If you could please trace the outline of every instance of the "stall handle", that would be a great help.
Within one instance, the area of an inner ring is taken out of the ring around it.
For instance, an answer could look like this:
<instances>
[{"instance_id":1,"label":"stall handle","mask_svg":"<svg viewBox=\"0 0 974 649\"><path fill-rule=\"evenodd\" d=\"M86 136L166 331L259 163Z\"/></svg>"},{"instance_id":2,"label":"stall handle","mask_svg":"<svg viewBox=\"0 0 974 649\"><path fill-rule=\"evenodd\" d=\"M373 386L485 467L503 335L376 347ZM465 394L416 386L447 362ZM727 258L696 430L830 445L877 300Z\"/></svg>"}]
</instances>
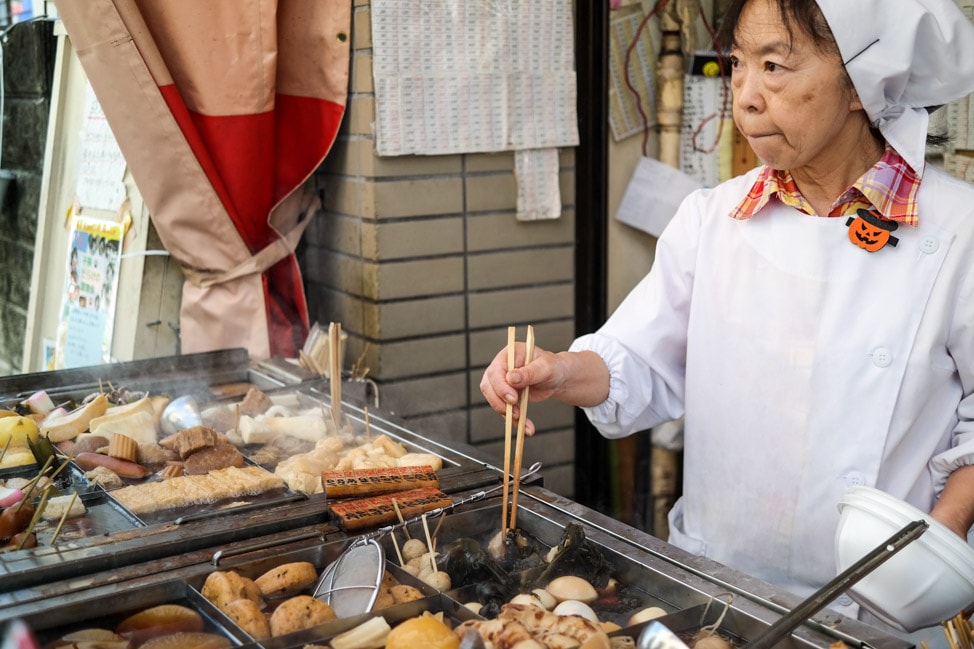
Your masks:
<instances>
[{"instance_id":1,"label":"stall handle","mask_svg":"<svg viewBox=\"0 0 974 649\"><path fill-rule=\"evenodd\" d=\"M315 538L322 543L326 540L326 534L321 531L306 531L301 533L278 539L265 540L249 544L241 545L229 550L220 550L214 553L210 562L215 567L219 567L219 564L222 559L238 555L304 540ZM333 531L338 531L336 527Z\"/></svg>"},{"instance_id":2,"label":"stall handle","mask_svg":"<svg viewBox=\"0 0 974 649\"><path fill-rule=\"evenodd\" d=\"M743 649L769 649L809 618L826 606L834 599L921 535L930 526L923 520L917 520L908 524L829 582L767 628L750 642L744 645Z\"/></svg>"}]
</instances>

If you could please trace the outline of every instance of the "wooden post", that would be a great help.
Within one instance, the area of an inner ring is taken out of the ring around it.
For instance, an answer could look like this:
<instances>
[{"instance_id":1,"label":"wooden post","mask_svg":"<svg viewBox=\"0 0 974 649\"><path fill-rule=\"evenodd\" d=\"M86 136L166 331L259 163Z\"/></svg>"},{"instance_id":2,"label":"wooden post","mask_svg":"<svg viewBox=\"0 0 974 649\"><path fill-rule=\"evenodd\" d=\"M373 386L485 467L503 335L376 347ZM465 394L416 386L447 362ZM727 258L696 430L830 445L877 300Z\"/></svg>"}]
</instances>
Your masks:
<instances>
[{"instance_id":1,"label":"wooden post","mask_svg":"<svg viewBox=\"0 0 974 649\"><path fill-rule=\"evenodd\" d=\"M669 2L660 15L660 26L662 33L662 42L657 67L657 116L659 127L659 161L675 168L680 168L680 159L685 66L684 49L681 43L681 33L691 31L694 23L684 24L684 19L688 19L688 5L695 4L698 8L700 3ZM653 506L652 519L652 534L665 540L668 536L667 515L678 493L679 453L655 445L651 448L650 485Z\"/></svg>"},{"instance_id":2,"label":"wooden post","mask_svg":"<svg viewBox=\"0 0 974 649\"><path fill-rule=\"evenodd\" d=\"M680 475L680 452L654 445L651 450L651 487L653 508L652 515L652 534L664 540L668 538L668 513L675 503L678 496L678 483Z\"/></svg>"},{"instance_id":3,"label":"wooden post","mask_svg":"<svg viewBox=\"0 0 974 649\"><path fill-rule=\"evenodd\" d=\"M683 104L684 76L684 58L681 43L681 28L675 5L671 2L660 15L660 26L662 33L662 43L657 65L657 116L659 127L659 139L660 161L675 168L680 168L680 142Z\"/></svg>"}]
</instances>

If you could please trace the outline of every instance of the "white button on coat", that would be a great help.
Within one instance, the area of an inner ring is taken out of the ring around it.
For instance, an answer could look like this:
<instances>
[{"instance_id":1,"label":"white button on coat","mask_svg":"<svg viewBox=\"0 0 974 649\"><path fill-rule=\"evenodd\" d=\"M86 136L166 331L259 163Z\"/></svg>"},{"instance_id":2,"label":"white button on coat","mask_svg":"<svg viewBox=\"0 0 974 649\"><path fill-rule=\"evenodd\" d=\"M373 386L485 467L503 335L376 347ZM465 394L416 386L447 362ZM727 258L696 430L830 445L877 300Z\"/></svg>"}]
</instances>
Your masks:
<instances>
[{"instance_id":1,"label":"white button on coat","mask_svg":"<svg viewBox=\"0 0 974 649\"><path fill-rule=\"evenodd\" d=\"M848 487L861 486L866 484L865 476L861 473L857 471L852 471L845 476L845 482Z\"/></svg>"},{"instance_id":2,"label":"white button on coat","mask_svg":"<svg viewBox=\"0 0 974 649\"><path fill-rule=\"evenodd\" d=\"M872 360L874 365L881 368L885 368L890 366L892 362L892 355L889 349L883 347L875 349L872 353Z\"/></svg>"}]
</instances>

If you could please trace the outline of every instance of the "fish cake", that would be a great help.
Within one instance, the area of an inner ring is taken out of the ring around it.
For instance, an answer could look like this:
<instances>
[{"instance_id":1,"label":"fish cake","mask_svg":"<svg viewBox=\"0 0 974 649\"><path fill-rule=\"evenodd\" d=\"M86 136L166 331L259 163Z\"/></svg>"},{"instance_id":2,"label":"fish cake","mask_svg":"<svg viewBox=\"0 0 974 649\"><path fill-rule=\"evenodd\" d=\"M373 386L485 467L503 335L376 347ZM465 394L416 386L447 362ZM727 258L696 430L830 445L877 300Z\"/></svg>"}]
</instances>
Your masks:
<instances>
[{"instance_id":1,"label":"fish cake","mask_svg":"<svg viewBox=\"0 0 974 649\"><path fill-rule=\"evenodd\" d=\"M279 566L268 571L259 577L255 581L263 597L270 599L294 595L308 588L317 581L318 575L315 566L309 562L291 562Z\"/></svg>"},{"instance_id":2,"label":"fish cake","mask_svg":"<svg viewBox=\"0 0 974 649\"><path fill-rule=\"evenodd\" d=\"M210 574L205 581L201 592L204 597L222 610L230 603L239 599L248 599L254 601L258 606L263 607L264 602L258 586L250 579L242 576L232 571L216 571Z\"/></svg>"},{"instance_id":3,"label":"fish cake","mask_svg":"<svg viewBox=\"0 0 974 649\"><path fill-rule=\"evenodd\" d=\"M271 615L270 624L272 636L278 636L298 631L329 622L337 618L336 613L327 603L307 595L299 595L282 602Z\"/></svg>"},{"instance_id":4,"label":"fish cake","mask_svg":"<svg viewBox=\"0 0 974 649\"><path fill-rule=\"evenodd\" d=\"M256 640L264 640L271 636L270 622L257 603L249 599L238 599L226 605L222 610L230 619Z\"/></svg>"}]
</instances>

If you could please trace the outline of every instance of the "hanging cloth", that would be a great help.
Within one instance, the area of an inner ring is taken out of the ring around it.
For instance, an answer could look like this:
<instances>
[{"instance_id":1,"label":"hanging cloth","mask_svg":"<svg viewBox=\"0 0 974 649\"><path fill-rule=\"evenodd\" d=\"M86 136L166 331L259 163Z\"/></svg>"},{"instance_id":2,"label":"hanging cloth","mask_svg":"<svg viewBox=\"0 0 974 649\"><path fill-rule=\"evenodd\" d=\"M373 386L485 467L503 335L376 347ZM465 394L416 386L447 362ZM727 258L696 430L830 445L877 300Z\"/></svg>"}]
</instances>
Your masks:
<instances>
[{"instance_id":1,"label":"hanging cloth","mask_svg":"<svg viewBox=\"0 0 974 649\"><path fill-rule=\"evenodd\" d=\"M162 243L186 273L180 312L181 349L185 353L244 346L254 359L295 356L309 332L307 305L294 249L319 205L316 198L302 194L302 186L330 151L344 113L347 94L351 8L349 0L166 0L63 0L57 4L69 36L151 214Z\"/></svg>"}]
</instances>

